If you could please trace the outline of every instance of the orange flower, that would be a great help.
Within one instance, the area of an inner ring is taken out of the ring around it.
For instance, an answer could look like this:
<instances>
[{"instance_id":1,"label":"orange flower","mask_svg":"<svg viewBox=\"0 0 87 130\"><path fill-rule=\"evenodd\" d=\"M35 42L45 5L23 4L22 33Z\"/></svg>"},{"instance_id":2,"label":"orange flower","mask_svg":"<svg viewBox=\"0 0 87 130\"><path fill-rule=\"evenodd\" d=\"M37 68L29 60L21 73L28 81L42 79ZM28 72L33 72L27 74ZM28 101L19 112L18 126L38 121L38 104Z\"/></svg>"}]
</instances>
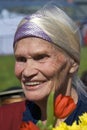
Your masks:
<instances>
[{"instance_id":1,"label":"orange flower","mask_svg":"<svg viewBox=\"0 0 87 130\"><path fill-rule=\"evenodd\" d=\"M40 130L33 122L29 121L30 122L22 122L21 127L20 125L20 130Z\"/></svg>"},{"instance_id":2,"label":"orange flower","mask_svg":"<svg viewBox=\"0 0 87 130\"><path fill-rule=\"evenodd\" d=\"M56 117L58 118L62 118L66 117L71 114L74 109L76 108L76 104L75 104L73 99L69 96L64 96L61 94L59 95L58 96L55 100L55 105L54 112Z\"/></svg>"}]
</instances>

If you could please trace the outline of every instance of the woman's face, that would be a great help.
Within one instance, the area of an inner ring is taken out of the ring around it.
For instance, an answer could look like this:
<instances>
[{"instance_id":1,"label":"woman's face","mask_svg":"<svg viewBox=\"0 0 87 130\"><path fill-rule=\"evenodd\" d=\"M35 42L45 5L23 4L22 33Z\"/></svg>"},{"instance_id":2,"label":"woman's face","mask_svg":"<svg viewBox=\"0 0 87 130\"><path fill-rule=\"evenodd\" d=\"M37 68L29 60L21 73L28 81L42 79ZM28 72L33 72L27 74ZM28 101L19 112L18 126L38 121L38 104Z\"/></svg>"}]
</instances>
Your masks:
<instances>
[{"instance_id":1,"label":"woman's face","mask_svg":"<svg viewBox=\"0 0 87 130\"><path fill-rule=\"evenodd\" d=\"M25 38L17 42L16 46L15 47L15 56L16 60L15 65L15 73L17 77L20 81L26 97L30 100L35 101L43 100L43 99L47 98L47 97L51 91L55 90L55 91L57 94L61 87L61 90L64 83L67 78L67 74L69 70L70 65L68 65L68 59L63 53L63 52L55 48L52 44L47 41L37 38L32 37L30 38Z\"/></svg>"}]
</instances>

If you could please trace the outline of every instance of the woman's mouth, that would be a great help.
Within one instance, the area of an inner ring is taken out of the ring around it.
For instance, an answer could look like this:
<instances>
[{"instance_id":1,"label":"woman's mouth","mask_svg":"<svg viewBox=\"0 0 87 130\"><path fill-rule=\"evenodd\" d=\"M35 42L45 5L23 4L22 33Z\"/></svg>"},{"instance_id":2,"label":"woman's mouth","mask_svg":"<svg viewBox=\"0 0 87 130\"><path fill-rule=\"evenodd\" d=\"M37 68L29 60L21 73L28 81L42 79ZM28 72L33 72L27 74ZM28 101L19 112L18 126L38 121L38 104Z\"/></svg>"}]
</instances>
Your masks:
<instances>
[{"instance_id":1,"label":"woman's mouth","mask_svg":"<svg viewBox=\"0 0 87 130\"><path fill-rule=\"evenodd\" d=\"M26 81L25 86L33 86L40 85L42 83L40 82L27 82Z\"/></svg>"},{"instance_id":2,"label":"woman's mouth","mask_svg":"<svg viewBox=\"0 0 87 130\"><path fill-rule=\"evenodd\" d=\"M24 83L25 89L30 90L34 90L40 88L41 88L41 85L42 87L44 82L35 81L31 82L33 81L29 82L26 82Z\"/></svg>"}]
</instances>

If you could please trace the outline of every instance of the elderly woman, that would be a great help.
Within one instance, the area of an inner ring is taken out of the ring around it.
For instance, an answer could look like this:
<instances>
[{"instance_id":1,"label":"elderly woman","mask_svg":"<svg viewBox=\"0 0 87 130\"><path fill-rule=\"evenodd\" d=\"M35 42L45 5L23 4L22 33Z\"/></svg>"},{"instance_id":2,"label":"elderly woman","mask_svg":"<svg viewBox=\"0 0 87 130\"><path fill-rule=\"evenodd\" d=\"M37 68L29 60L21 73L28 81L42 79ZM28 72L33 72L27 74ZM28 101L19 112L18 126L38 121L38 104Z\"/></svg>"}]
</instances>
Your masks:
<instances>
[{"instance_id":1,"label":"elderly woman","mask_svg":"<svg viewBox=\"0 0 87 130\"><path fill-rule=\"evenodd\" d=\"M15 34L13 48L14 46L14 53L16 61L15 62L15 74L16 76L20 81L22 85L23 90L26 97L26 101L24 102L16 103L9 105L4 106L0 108L0 126L1 130L18 130L20 126L22 121L31 121L36 124L38 120L42 120L43 124L45 124L47 119L47 113L46 115L47 106L47 102L49 95L53 90L55 94L54 96L54 100L61 94L67 97L71 97L76 105L73 110L70 114L62 118L58 118L56 122L57 125L60 121L64 121L68 124L72 124L75 120L78 120L78 116L85 112L87 112L87 105L86 101L87 99L87 95L85 89L85 87L77 76L77 74L80 62L80 41L81 41L79 29L76 25L62 10L55 6L51 6L53 7L45 7L33 14L24 18L20 23ZM64 105L62 102L62 106ZM60 111L60 109L57 110Z\"/></svg>"}]
</instances>

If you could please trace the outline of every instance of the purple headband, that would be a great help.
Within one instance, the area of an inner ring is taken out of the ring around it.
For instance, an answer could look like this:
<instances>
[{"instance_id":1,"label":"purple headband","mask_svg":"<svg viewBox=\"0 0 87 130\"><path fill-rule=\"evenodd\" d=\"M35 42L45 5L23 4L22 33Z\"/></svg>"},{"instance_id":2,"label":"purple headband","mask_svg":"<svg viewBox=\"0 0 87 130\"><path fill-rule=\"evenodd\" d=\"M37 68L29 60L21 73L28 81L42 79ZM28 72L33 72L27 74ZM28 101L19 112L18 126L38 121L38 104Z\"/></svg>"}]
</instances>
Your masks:
<instances>
[{"instance_id":1,"label":"purple headband","mask_svg":"<svg viewBox=\"0 0 87 130\"><path fill-rule=\"evenodd\" d=\"M20 26L17 30L15 34L13 47L17 41L23 38L30 37L36 37L41 38L50 42L52 42L51 38L39 27L34 23L29 21L31 19L35 17L38 17L38 14L34 15L29 16L31 17L27 17L25 18L26 22Z\"/></svg>"}]
</instances>

